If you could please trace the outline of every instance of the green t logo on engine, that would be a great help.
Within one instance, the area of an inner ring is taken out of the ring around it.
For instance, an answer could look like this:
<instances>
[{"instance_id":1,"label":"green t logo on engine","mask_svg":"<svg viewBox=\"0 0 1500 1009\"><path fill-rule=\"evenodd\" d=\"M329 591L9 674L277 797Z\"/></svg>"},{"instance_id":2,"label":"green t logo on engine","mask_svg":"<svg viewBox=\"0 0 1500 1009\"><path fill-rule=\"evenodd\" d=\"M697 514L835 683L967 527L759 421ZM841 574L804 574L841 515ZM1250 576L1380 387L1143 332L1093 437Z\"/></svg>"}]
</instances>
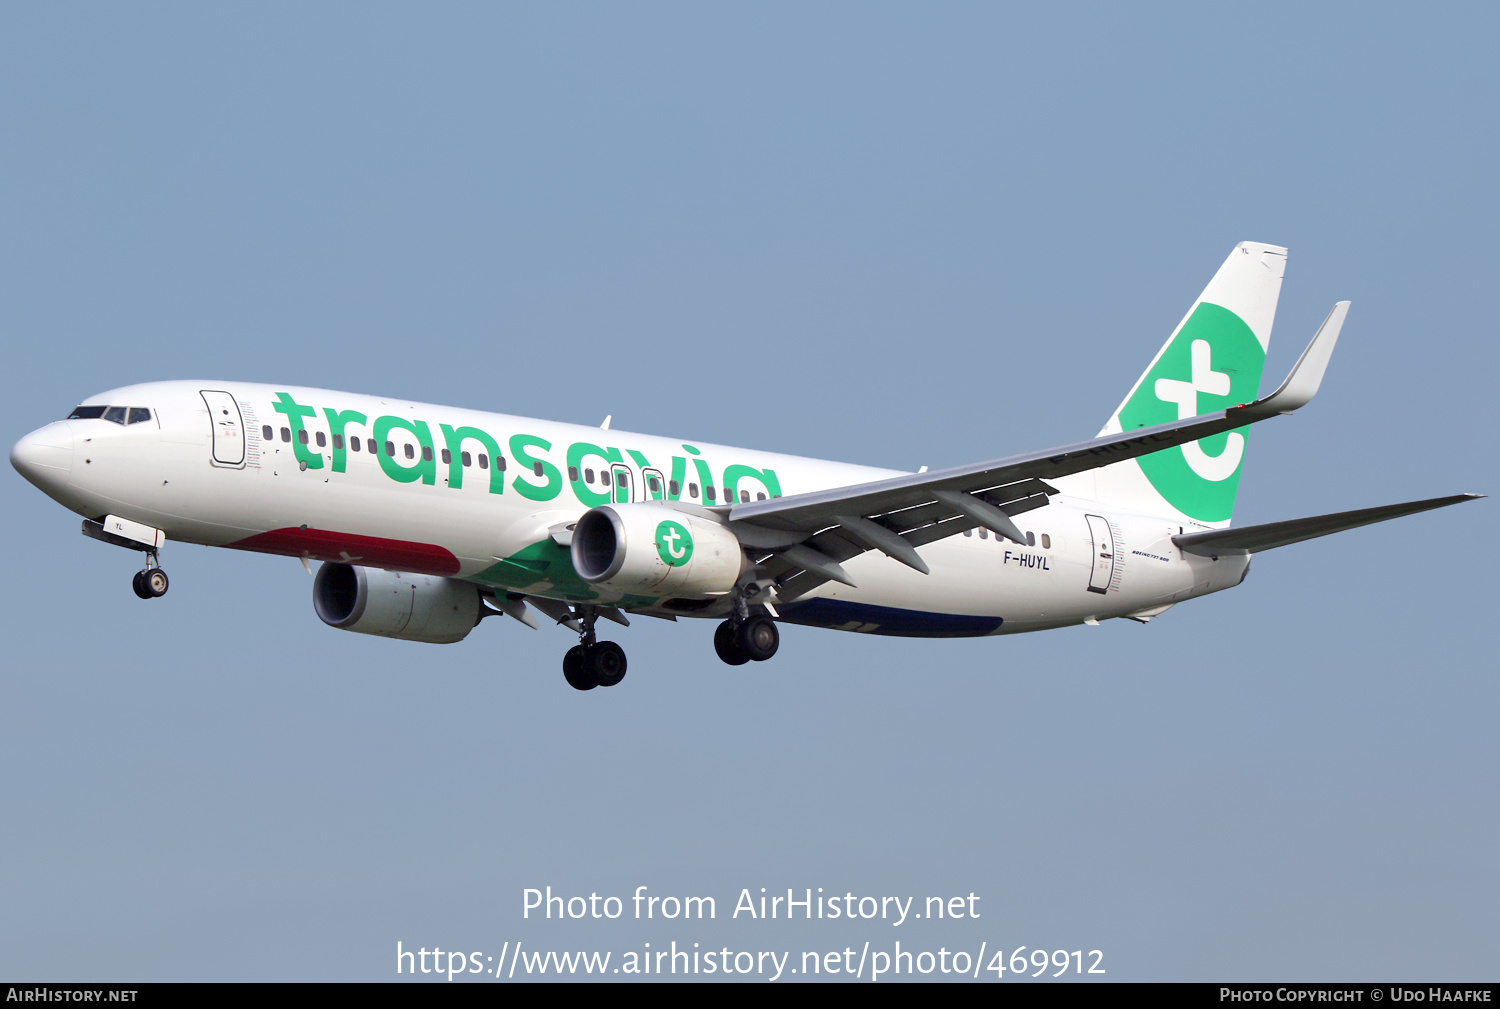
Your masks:
<instances>
[{"instance_id":1,"label":"green t logo on engine","mask_svg":"<svg viewBox=\"0 0 1500 1009\"><path fill-rule=\"evenodd\" d=\"M690 560L693 549L692 537L684 526L674 521L664 520L658 526L655 533L655 540L661 560L670 567L682 566Z\"/></svg>"}]
</instances>

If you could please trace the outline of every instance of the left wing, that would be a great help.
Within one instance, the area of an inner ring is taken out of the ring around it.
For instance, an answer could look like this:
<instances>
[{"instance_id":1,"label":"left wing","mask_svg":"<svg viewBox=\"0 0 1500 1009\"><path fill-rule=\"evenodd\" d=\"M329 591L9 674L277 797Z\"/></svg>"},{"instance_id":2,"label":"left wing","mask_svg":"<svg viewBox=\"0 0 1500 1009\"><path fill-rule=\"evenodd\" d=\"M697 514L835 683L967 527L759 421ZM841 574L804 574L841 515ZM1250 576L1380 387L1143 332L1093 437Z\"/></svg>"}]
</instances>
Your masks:
<instances>
[{"instance_id":1,"label":"left wing","mask_svg":"<svg viewBox=\"0 0 1500 1009\"><path fill-rule=\"evenodd\" d=\"M1270 396L1230 409L1042 451L982 463L732 506L726 511L730 526L750 552L760 551L762 569L777 580L781 599L791 599L830 579L853 585L839 562L874 548L926 574L926 567L913 548L981 525L1019 543L1024 538L1010 517L1043 504L1057 491L1044 481L1189 443L1300 409L1316 395L1349 306L1347 301L1336 304L1285 380Z\"/></svg>"}]
</instances>

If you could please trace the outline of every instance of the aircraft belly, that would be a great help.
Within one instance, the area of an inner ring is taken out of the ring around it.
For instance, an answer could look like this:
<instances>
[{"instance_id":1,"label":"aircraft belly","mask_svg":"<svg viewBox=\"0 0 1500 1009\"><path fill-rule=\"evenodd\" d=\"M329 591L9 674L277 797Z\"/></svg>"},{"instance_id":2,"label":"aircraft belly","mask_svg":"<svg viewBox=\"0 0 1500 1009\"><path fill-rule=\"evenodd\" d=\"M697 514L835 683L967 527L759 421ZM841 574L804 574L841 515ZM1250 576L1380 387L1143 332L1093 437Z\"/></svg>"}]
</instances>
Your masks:
<instances>
[{"instance_id":1,"label":"aircraft belly","mask_svg":"<svg viewBox=\"0 0 1500 1009\"><path fill-rule=\"evenodd\" d=\"M912 637L970 637L997 633L1003 622L1000 617L956 614L878 605L849 599L821 598L813 597L781 606L778 611L784 621L804 625L885 635Z\"/></svg>"},{"instance_id":2,"label":"aircraft belly","mask_svg":"<svg viewBox=\"0 0 1500 1009\"><path fill-rule=\"evenodd\" d=\"M1081 565L1060 552L1028 548L1006 541L957 536L921 548L932 573L924 575L878 553L865 553L845 564L857 588L827 582L805 598L778 608L787 621L866 632L907 636L972 636L1007 632L1012 621L1030 621L1064 613L1062 623L1076 622L1083 614L1069 614L1067 586L1080 580Z\"/></svg>"},{"instance_id":3,"label":"aircraft belly","mask_svg":"<svg viewBox=\"0 0 1500 1009\"><path fill-rule=\"evenodd\" d=\"M1045 522L1030 521L1037 545L1023 545L991 536L959 535L924 546L920 552L932 571L926 576L873 551L845 562L856 589L830 582L781 609L788 621L862 632L911 636L959 636L1026 632L1121 616L1205 591L1209 573L1195 571L1170 542L1171 528L1158 518L1095 516L1094 532L1083 511L1063 506L1048 509ZM1089 587L1098 580L1095 536L1102 535L1110 566L1101 591ZM1214 571L1219 583L1229 576Z\"/></svg>"}]
</instances>

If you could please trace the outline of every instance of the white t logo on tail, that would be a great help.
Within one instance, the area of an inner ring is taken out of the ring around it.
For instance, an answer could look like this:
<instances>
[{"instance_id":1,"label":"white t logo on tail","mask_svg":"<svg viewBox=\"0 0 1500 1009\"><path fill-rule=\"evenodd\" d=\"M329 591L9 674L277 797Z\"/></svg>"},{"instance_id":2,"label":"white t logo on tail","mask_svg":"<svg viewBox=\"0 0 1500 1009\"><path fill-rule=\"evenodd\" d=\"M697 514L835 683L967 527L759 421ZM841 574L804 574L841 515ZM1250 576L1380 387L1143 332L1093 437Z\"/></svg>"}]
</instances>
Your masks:
<instances>
[{"instance_id":1,"label":"white t logo on tail","mask_svg":"<svg viewBox=\"0 0 1500 1009\"><path fill-rule=\"evenodd\" d=\"M1191 381L1157 378L1154 389L1156 397L1163 402L1178 404L1178 420L1184 420L1198 415L1197 398L1200 392L1217 396L1228 396L1231 386L1229 374L1213 371L1211 365L1211 347L1207 340L1194 340L1191 345ZM1236 471L1242 458L1245 438L1237 432L1230 432L1224 450L1219 456L1208 456L1197 441L1183 445L1182 450L1189 467L1202 479L1217 482L1227 479Z\"/></svg>"}]
</instances>

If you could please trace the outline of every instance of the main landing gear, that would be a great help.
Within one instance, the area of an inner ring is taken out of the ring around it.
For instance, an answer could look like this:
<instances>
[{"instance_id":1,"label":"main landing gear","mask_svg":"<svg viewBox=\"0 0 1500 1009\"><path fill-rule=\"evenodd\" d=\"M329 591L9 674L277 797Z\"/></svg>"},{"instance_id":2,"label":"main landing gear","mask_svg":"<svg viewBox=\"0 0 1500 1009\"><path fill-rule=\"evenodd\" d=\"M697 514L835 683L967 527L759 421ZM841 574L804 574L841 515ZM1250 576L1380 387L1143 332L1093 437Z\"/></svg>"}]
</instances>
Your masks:
<instances>
[{"instance_id":1,"label":"main landing gear","mask_svg":"<svg viewBox=\"0 0 1500 1009\"><path fill-rule=\"evenodd\" d=\"M168 577L160 567L157 554L150 550L147 554L147 567L134 575L132 585L135 594L142 599L159 598L167 593L169 586Z\"/></svg>"},{"instance_id":2,"label":"main landing gear","mask_svg":"<svg viewBox=\"0 0 1500 1009\"><path fill-rule=\"evenodd\" d=\"M742 620L726 620L717 627L714 637L714 647L721 660L730 665L741 665L751 661L764 661L774 656L779 646L779 630L773 620L764 616L755 616Z\"/></svg>"},{"instance_id":3,"label":"main landing gear","mask_svg":"<svg viewBox=\"0 0 1500 1009\"><path fill-rule=\"evenodd\" d=\"M627 661L623 648L613 641L596 641L594 627L596 615L588 612L581 620L580 644L570 648L563 659L563 673L568 684L578 690L590 690L597 686L609 687L618 684L626 675Z\"/></svg>"}]
</instances>

